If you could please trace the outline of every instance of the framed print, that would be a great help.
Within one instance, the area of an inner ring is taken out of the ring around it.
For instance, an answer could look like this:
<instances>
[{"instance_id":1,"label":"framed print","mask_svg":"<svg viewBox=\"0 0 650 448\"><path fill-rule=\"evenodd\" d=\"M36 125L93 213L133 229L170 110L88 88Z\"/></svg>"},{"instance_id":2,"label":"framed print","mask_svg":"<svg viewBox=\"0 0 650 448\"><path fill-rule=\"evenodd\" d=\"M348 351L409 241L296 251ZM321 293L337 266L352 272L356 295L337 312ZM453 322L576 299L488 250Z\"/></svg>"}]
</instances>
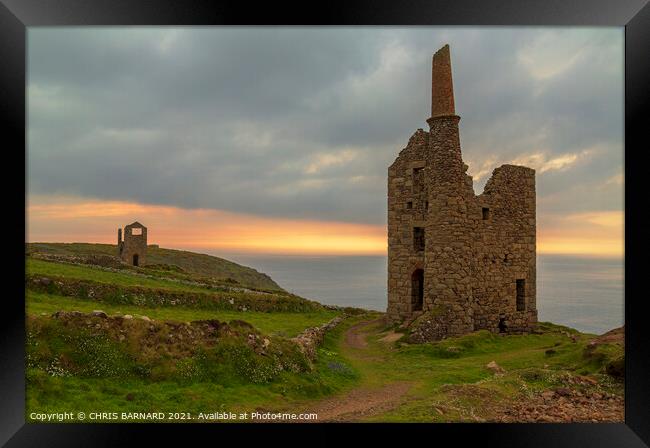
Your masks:
<instances>
[{"instance_id":1,"label":"framed print","mask_svg":"<svg viewBox=\"0 0 650 448\"><path fill-rule=\"evenodd\" d=\"M9 446L109 446L147 443L154 435L168 443L194 436L302 433L308 437L342 429L363 434L521 446L645 446L648 442L648 358L644 321L643 167L650 11L645 1L550 4L539 2L426 2L323 5L317 14L273 3L254 8L232 2L5 2L0 6L2 121L19 177L24 173L25 196L7 206L14 229L6 244L10 291L4 303L1 440Z\"/></svg>"}]
</instances>

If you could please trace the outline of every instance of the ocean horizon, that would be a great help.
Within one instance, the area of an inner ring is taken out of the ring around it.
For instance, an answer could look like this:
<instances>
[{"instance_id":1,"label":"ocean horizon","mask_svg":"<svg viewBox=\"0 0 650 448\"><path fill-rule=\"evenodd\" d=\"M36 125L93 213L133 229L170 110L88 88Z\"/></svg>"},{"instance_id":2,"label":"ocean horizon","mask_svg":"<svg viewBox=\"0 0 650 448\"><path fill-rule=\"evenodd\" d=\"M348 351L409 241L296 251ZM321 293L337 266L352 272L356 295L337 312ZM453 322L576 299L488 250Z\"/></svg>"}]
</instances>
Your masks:
<instances>
[{"instance_id":1,"label":"ocean horizon","mask_svg":"<svg viewBox=\"0 0 650 448\"><path fill-rule=\"evenodd\" d=\"M624 259L583 257L558 255L537 255L537 298L538 320L569 326L583 332L600 334L624 324ZM283 288L290 292L325 304L357 307L381 311L385 311L387 302L387 256L311 256L234 254L212 253L253 268L268 275Z\"/></svg>"}]
</instances>

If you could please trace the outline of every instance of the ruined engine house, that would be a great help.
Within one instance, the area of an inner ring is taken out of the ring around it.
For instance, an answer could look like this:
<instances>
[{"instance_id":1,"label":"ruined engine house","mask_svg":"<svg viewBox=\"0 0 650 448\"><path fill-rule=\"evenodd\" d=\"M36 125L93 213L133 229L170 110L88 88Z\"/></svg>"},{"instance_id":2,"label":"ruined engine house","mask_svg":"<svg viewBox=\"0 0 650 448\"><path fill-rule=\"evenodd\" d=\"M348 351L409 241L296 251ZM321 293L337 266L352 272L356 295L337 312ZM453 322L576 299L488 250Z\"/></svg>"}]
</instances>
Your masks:
<instances>
[{"instance_id":1,"label":"ruined engine house","mask_svg":"<svg viewBox=\"0 0 650 448\"><path fill-rule=\"evenodd\" d=\"M420 340L434 340L482 329L498 332L525 332L531 330L537 321L536 298L536 199L534 170L523 166L503 165L495 169L480 196L474 193L472 177L466 173L468 168L462 159L459 135L459 117L455 111L450 52L448 44L433 54L431 117L427 120L429 131L417 129L388 170L388 318L393 322L426 325L426 329L420 332Z\"/></svg>"},{"instance_id":2,"label":"ruined engine house","mask_svg":"<svg viewBox=\"0 0 650 448\"><path fill-rule=\"evenodd\" d=\"M125 263L135 266L143 266L146 264L147 248L147 228L136 221L124 227L124 239L122 239L122 229L118 228L118 239L117 243L118 257Z\"/></svg>"}]
</instances>

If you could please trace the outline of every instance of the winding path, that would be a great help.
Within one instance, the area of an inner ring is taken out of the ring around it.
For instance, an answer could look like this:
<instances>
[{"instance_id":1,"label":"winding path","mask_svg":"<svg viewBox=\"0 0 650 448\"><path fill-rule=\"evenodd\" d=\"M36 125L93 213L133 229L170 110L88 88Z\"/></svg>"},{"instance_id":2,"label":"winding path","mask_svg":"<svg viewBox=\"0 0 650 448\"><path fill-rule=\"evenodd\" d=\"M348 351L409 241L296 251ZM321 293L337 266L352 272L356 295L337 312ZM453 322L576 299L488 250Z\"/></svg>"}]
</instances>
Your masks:
<instances>
[{"instance_id":1,"label":"winding path","mask_svg":"<svg viewBox=\"0 0 650 448\"><path fill-rule=\"evenodd\" d=\"M409 382L397 382L387 384L380 388L361 387L350 391L346 394L328 398L315 403L308 411L318 413L318 422L352 422L388 411L397 407L402 403L411 386ZM346 331L344 339L344 347L351 348L351 352L367 350L366 334L362 331L367 327L377 323L381 320L379 319L356 323Z\"/></svg>"}]
</instances>

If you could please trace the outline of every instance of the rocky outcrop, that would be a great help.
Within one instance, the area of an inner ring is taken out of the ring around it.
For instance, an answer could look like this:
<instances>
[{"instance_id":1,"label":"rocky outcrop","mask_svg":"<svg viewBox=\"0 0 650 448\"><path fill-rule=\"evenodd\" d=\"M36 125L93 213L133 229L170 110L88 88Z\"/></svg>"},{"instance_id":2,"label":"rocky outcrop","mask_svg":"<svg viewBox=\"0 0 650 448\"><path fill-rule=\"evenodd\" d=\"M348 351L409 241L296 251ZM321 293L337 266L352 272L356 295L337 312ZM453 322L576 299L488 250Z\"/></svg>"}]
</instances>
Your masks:
<instances>
[{"instance_id":1,"label":"rocky outcrop","mask_svg":"<svg viewBox=\"0 0 650 448\"><path fill-rule=\"evenodd\" d=\"M413 343L421 343L438 341L446 337L448 333L447 323L449 318L449 309L442 306L436 306L432 309L421 313L411 322L405 323L409 333L408 342Z\"/></svg>"},{"instance_id":2,"label":"rocky outcrop","mask_svg":"<svg viewBox=\"0 0 650 448\"><path fill-rule=\"evenodd\" d=\"M580 422L624 422L624 404L623 397L609 393L592 390L582 391L571 388L560 387L553 390L547 390L519 402L512 404L505 408L500 410L499 414L495 421L512 423L539 422L559 423Z\"/></svg>"}]
</instances>

